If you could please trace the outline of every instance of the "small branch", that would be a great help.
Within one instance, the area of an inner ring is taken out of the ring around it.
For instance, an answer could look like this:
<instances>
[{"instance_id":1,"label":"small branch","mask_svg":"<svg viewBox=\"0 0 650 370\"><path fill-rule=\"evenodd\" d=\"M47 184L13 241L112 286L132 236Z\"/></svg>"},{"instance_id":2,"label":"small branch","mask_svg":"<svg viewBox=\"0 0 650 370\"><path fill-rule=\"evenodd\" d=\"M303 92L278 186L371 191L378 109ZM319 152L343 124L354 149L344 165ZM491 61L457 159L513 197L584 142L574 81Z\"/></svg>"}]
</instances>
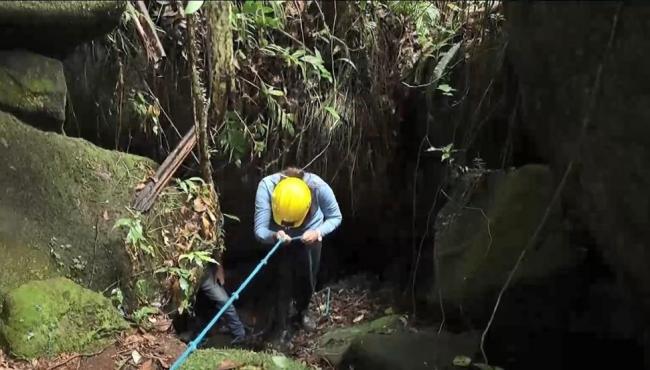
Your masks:
<instances>
[{"instance_id":1,"label":"small branch","mask_svg":"<svg viewBox=\"0 0 650 370\"><path fill-rule=\"evenodd\" d=\"M47 370L52 370L60 367L65 365L71 361L78 358L83 357L92 357L100 354L105 351L108 347L106 347L94 353L83 354L85 353L79 353L72 356L49 367ZM112 342L111 345L113 344Z\"/></svg>"},{"instance_id":2,"label":"small branch","mask_svg":"<svg viewBox=\"0 0 650 370\"><path fill-rule=\"evenodd\" d=\"M139 10L142 14L142 16L146 21L148 28L147 33L150 35L154 42L155 47L157 51L159 59L166 58L166 54L163 46L159 38L155 29L155 26L149 15L149 12L143 0L139 0L135 2Z\"/></svg>"},{"instance_id":3,"label":"small branch","mask_svg":"<svg viewBox=\"0 0 650 370\"><path fill-rule=\"evenodd\" d=\"M136 29L141 41L147 52L148 58L153 61L155 67L158 67L161 60L166 58L166 53L158 36L153 22L149 16L147 7L142 0L137 0L135 3L138 9L137 10L129 6Z\"/></svg>"}]
</instances>

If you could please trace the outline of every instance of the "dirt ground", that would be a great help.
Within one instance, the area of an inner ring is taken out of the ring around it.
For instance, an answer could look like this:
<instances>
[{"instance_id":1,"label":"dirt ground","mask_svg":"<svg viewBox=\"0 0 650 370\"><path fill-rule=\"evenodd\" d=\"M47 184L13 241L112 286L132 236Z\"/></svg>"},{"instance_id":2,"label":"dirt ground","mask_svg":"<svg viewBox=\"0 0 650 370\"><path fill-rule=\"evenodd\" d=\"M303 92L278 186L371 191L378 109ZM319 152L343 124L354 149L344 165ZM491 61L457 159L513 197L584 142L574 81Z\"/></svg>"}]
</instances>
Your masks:
<instances>
[{"instance_id":1,"label":"dirt ground","mask_svg":"<svg viewBox=\"0 0 650 370\"><path fill-rule=\"evenodd\" d=\"M6 355L0 352L0 370L76 370L80 369L113 370L119 369L128 370L151 370L168 369L175 359L182 353L186 346L171 333L145 333L135 330L130 333L124 333L111 345L96 353L84 354L65 354L52 359L40 359L29 362L8 359Z\"/></svg>"}]
</instances>

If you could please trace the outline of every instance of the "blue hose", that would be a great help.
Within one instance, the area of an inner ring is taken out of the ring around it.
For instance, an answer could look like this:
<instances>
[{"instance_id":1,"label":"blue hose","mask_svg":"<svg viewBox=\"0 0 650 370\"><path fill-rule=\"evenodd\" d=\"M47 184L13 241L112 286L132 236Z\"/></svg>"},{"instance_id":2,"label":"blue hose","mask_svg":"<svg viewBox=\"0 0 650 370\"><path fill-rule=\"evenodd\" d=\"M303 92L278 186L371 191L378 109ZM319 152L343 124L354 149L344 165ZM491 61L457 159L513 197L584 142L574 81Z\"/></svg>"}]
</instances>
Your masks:
<instances>
[{"instance_id":1,"label":"blue hose","mask_svg":"<svg viewBox=\"0 0 650 370\"><path fill-rule=\"evenodd\" d=\"M230 298L223 306L220 310L212 319L192 342L188 346L171 367L170 370L177 370L186 360L189 355L196 349L198 344L202 341L204 337L215 324L223 314L227 308L231 306L233 302L239 298L239 295L261 269L265 265L268 263L268 259L278 250L283 241L278 241L262 260L258 264L248 277L244 281L236 291L232 294ZM293 237L292 240L300 239L300 237Z\"/></svg>"}]
</instances>

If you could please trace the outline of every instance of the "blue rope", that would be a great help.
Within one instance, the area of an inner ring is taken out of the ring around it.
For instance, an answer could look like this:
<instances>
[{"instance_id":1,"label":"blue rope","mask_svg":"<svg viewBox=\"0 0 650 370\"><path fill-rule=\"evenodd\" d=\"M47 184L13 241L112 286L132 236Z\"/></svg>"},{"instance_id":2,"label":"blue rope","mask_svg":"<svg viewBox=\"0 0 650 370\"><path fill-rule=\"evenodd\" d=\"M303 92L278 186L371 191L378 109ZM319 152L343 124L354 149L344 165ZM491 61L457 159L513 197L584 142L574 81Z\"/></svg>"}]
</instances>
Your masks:
<instances>
[{"instance_id":1,"label":"blue rope","mask_svg":"<svg viewBox=\"0 0 650 370\"><path fill-rule=\"evenodd\" d=\"M192 342L188 346L171 367L170 370L177 370L186 360L189 355L196 349L198 344L202 341L204 337L216 323L226 310L227 308L231 306L233 302L239 298L239 295L261 269L265 265L268 263L268 259L278 250L283 241L278 241L274 246L260 262L246 279L235 292L231 295L230 299L226 302L220 310L212 319ZM300 239L300 237L294 237L292 240Z\"/></svg>"}]
</instances>

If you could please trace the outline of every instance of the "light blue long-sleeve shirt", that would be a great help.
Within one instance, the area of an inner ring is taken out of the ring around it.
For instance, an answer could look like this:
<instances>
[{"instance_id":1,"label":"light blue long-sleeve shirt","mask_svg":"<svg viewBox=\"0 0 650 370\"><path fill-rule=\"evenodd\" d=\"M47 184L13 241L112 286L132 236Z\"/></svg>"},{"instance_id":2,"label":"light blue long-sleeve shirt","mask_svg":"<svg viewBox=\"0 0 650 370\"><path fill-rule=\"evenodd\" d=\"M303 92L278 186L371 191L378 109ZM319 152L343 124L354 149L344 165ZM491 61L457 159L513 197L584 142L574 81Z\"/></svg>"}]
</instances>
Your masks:
<instances>
[{"instance_id":1,"label":"light blue long-sleeve shirt","mask_svg":"<svg viewBox=\"0 0 650 370\"><path fill-rule=\"evenodd\" d=\"M335 196L330 186L318 176L312 173L305 172L304 180L312 191L312 204L304 223L301 227L294 229L289 229L286 233L292 237L299 236L308 230L318 230L323 238L336 229L340 224L342 220L342 216ZM271 198L274 188L283 177L279 172L264 178L259 182L256 195L255 204L254 229L257 240L266 244L272 244L276 242L273 234L282 228L274 222L272 218Z\"/></svg>"}]
</instances>

